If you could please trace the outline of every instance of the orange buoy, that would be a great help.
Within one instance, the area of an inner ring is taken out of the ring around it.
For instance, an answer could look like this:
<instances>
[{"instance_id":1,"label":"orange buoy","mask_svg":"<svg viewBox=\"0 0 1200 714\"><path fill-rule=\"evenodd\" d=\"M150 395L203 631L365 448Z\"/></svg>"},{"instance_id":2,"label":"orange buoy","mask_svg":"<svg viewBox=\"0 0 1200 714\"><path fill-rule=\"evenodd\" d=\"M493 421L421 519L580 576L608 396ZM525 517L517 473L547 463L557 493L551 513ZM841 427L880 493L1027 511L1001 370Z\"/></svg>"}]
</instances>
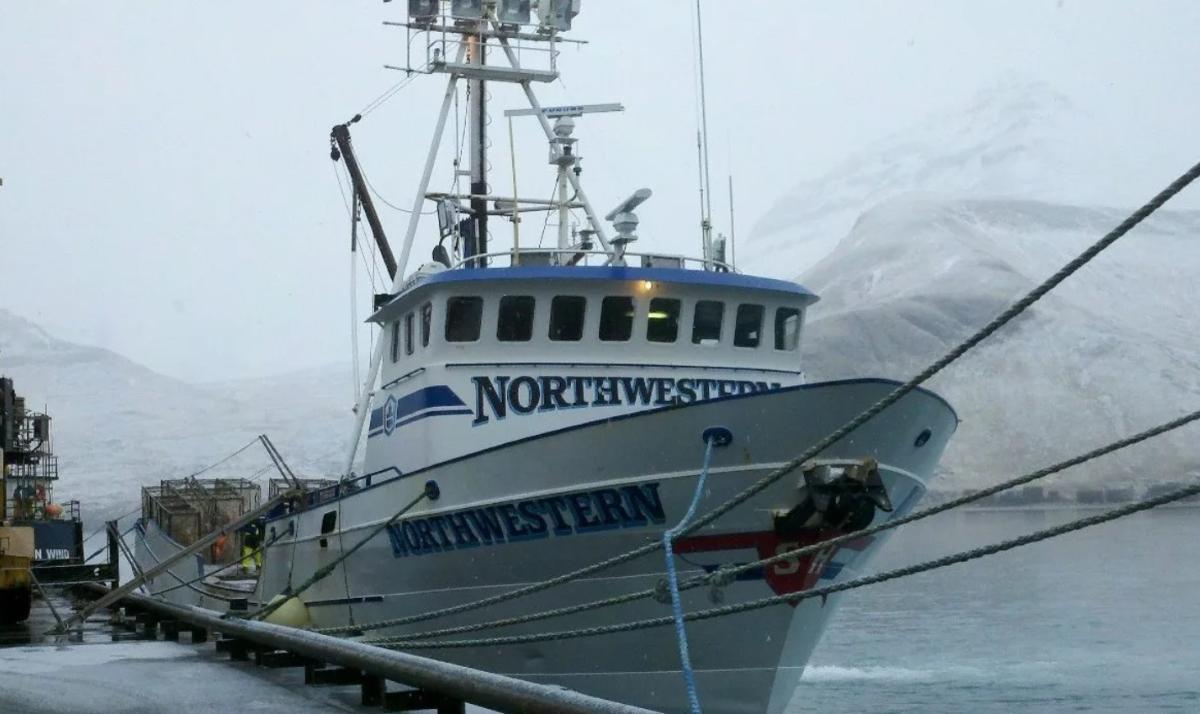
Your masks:
<instances>
[{"instance_id":1,"label":"orange buoy","mask_svg":"<svg viewBox=\"0 0 1200 714\"><path fill-rule=\"evenodd\" d=\"M212 556L214 561L219 561L223 556L227 540L227 537L225 533L221 533L216 539L211 546Z\"/></svg>"},{"instance_id":2,"label":"orange buoy","mask_svg":"<svg viewBox=\"0 0 1200 714\"><path fill-rule=\"evenodd\" d=\"M50 518L58 518L63 513L63 509L61 505L54 503L49 503L45 505L44 510L45 515Z\"/></svg>"}]
</instances>

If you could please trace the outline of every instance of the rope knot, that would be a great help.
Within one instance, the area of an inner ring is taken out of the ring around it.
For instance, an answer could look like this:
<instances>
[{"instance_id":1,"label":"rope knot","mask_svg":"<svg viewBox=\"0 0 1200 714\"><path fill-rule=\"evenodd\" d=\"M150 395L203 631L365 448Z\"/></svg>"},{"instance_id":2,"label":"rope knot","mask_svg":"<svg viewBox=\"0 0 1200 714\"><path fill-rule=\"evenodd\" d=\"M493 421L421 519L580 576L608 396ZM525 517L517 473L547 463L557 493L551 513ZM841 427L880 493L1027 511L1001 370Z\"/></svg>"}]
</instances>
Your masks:
<instances>
[{"instance_id":1,"label":"rope knot","mask_svg":"<svg viewBox=\"0 0 1200 714\"><path fill-rule=\"evenodd\" d=\"M714 587L725 587L733 583L736 577L736 572L734 568L723 567L716 570L707 576L707 583Z\"/></svg>"}]
</instances>

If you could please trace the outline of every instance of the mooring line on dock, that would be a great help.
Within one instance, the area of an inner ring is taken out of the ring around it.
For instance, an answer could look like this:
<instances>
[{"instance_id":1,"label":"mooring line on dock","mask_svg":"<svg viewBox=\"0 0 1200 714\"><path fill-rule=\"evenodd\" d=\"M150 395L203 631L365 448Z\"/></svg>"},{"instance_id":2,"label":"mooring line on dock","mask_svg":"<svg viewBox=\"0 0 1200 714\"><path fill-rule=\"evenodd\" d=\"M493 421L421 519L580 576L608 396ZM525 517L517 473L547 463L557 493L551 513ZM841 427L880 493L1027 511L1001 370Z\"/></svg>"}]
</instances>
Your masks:
<instances>
[{"instance_id":1,"label":"mooring line on dock","mask_svg":"<svg viewBox=\"0 0 1200 714\"><path fill-rule=\"evenodd\" d=\"M86 563L96 556L108 550L108 543L106 542L104 546L94 551L84 559L83 563ZM120 519L137 512L141 510L140 505L138 508L119 517L112 523L117 523ZM120 533L119 537L123 537L136 528L136 523ZM100 533L107 529L107 525L91 535L84 539L84 542L92 537L97 533Z\"/></svg>"},{"instance_id":2,"label":"mooring line on dock","mask_svg":"<svg viewBox=\"0 0 1200 714\"><path fill-rule=\"evenodd\" d=\"M679 586L680 592L707 584L720 585L730 582L738 574L809 555L883 532L979 501L994 495L1047 477L1194 423L1200 419L1200 409L1088 452L937 505L863 529L824 540L758 560L721 568L716 571L684 580ZM418 640L523 624L631 602L659 595L659 589L655 587L574 605L496 620L406 634L401 637L370 639L365 641L375 644Z\"/></svg>"},{"instance_id":3,"label":"mooring line on dock","mask_svg":"<svg viewBox=\"0 0 1200 714\"><path fill-rule=\"evenodd\" d=\"M1200 163L1197 163L1102 237L972 335L879 401L807 449L801 454L692 522L682 535L687 535L712 522L817 456L914 390L1006 325L1160 208L1169 200L1200 177ZM461 604L407 616L347 627L322 629L328 633L351 633L415 623L470 611L533 594L618 565L657 551L663 547L661 541L653 541L624 553L543 581L500 594Z\"/></svg>"},{"instance_id":4,"label":"mooring line on dock","mask_svg":"<svg viewBox=\"0 0 1200 714\"><path fill-rule=\"evenodd\" d=\"M691 622L741 613L781 604L794 604L813 598L824 598L830 595L939 569L1025 546L1112 521L1129 515L1200 494L1200 482L1159 496L1146 499L1098 514L1008 540L952 554L912 565L819 588L773 596L735 604L694 611L683 616L687 622ZM672 615L617 624L534 634L465 640L427 641L396 641L389 643L371 643L395 649L430 649L503 646L605 635L671 625L674 621Z\"/></svg>"}]
</instances>

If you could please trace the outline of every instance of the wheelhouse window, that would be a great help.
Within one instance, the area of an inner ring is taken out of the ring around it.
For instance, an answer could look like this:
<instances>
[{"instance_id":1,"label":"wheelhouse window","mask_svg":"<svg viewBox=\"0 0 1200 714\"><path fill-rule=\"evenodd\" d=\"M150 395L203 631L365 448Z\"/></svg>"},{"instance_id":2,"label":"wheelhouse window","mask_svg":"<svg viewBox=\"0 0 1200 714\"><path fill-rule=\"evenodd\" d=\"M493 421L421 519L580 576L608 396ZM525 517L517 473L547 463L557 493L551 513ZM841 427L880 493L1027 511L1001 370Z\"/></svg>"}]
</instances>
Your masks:
<instances>
[{"instance_id":1,"label":"wheelhouse window","mask_svg":"<svg viewBox=\"0 0 1200 714\"><path fill-rule=\"evenodd\" d=\"M737 309L735 324L734 345L740 347L758 347L761 340L762 325L764 314L764 306L755 304L740 304Z\"/></svg>"},{"instance_id":2,"label":"wheelhouse window","mask_svg":"<svg viewBox=\"0 0 1200 714\"><path fill-rule=\"evenodd\" d=\"M414 352L414 313L409 312L406 316L404 322L404 332L405 354L411 356Z\"/></svg>"},{"instance_id":3,"label":"wheelhouse window","mask_svg":"<svg viewBox=\"0 0 1200 714\"><path fill-rule=\"evenodd\" d=\"M398 362L400 354L400 322L398 321L392 324L390 354L392 363Z\"/></svg>"},{"instance_id":4,"label":"wheelhouse window","mask_svg":"<svg viewBox=\"0 0 1200 714\"><path fill-rule=\"evenodd\" d=\"M501 341L529 341L532 335L535 301L532 296L503 296L499 304L499 314L497 326L497 339Z\"/></svg>"},{"instance_id":5,"label":"wheelhouse window","mask_svg":"<svg viewBox=\"0 0 1200 714\"><path fill-rule=\"evenodd\" d=\"M800 310L795 308L781 307L775 311L775 329L774 346L776 350L794 351L798 348L800 327Z\"/></svg>"},{"instance_id":6,"label":"wheelhouse window","mask_svg":"<svg viewBox=\"0 0 1200 714\"><path fill-rule=\"evenodd\" d=\"M678 299L662 298L654 298L650 301L647 324L647 340L652 342L671 343L676 341L678 333L678 326L681 303Z\"/></svg>"},{"instance_id":7,"label":"wheelhouse window","mask_svg":"<svg viewBox=\"0 0 1200 714\"><path fill-rule=\"evenodd\" d=\"M578 341L582 339L587 299L581 296L556 296L552 299L549 328L549 338L553 341Z\"/></svg>"},{"instance_id":8,"label":"wheelhouse window","mask_svg":"<svg viewBox=\"0 0 1200 714\"><path fill-rule=\"evenodd\" d=\"M482 298L473 296L467 297L450 297L447 302L447 310L445 328L445 338L447 342L471 342L479 339L483 306Z\"/></svg>"},{"instance_id":9,"label":"wheelhouse window","mask_svg":"<svg viewBox=\"0 0 1200 714\"><path fill-rule=\"evenodd\" d=\"M428 347L430 339L433 307L432 303L426 302L421 309L421 343L422 347Z\"/></svg>"},{"instance_id":10,"label":"wheelhouse window","mask_svg":"<svg viewBox=\"0 0 1200 714\"><path fill-rule=\"evenodd\" d=\"M608 296L602 300L600 321L599 336L602 341L627 341L631 338L634 313L634 302L632 297L622 296Z\"/></svg>"},{"instance_id":11,"label":"wheelhouse window","mask_svg":"<svg viewBox=\"0 0 1200 714\"><path fill-rule=\"evenodd\" d=\"M724 303L717 301L701 300L696 303L693 321L692 342L699 345L712 346L719 344L724 310Z\"/></svg>"}]
</instances>

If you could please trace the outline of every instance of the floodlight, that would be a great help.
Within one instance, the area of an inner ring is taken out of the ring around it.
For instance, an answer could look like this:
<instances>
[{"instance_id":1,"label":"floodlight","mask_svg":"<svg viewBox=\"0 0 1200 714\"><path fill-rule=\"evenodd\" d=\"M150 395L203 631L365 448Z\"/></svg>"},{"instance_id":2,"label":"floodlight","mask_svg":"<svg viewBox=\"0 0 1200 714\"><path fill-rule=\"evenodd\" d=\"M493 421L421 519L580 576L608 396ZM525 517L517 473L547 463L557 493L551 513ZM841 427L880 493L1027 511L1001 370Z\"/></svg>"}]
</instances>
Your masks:
<instances>
[{"instance_id":1,"label":"floodlight","mask_svg":"<svg viewBox=\"0 0 1200 714\"><path fill-rule=\"evenodd\" d=\"M499 0L497 7L497 16L500 23L505 24L528 25L531 21L531 0Z\"/></svg>"},{"instance_id":2,"label":"floodlight","mask_svg":"<svg viewBox=\"0 0 1200 714\"><path fill-rule=\"evenodd\" d=\"M444 238L452 234L458 225L458 216L461 211L461 207L457 198L450 197L437 200L437 213L439 221L440 236Z\"/></svg>"},{"instance_id":3,"label":"floodlight","mask_svg":"<svg viewBox=\"0 0 1200 714\"><path fill-rule=\"evenodd\" d=\"M425 21L429 21L439 14L439 0L408 0L409 16L414 19Z\"/></svg>"},{"instance_id":4,"label":"floodlight","mask_svg":"<svg viewBox=\"0 0 1200 714\"><path fill-rule=\"evenodd\" d=\"M571 29L573 18L579 13L581 0L538 0L538 13L541 27L548 30L561 31L567 31Z\"/></svg>"},{"instance_id":5,"label":"floodlight","mask_svg":"<svg viewBox=\"0 0 1200 714\"><path fill-rule=\"evenodd\" d=\"M452 0L451 5L451 16L456 19L481 19L483 16L483 0Z\"/></svg>"}]
</instances>

